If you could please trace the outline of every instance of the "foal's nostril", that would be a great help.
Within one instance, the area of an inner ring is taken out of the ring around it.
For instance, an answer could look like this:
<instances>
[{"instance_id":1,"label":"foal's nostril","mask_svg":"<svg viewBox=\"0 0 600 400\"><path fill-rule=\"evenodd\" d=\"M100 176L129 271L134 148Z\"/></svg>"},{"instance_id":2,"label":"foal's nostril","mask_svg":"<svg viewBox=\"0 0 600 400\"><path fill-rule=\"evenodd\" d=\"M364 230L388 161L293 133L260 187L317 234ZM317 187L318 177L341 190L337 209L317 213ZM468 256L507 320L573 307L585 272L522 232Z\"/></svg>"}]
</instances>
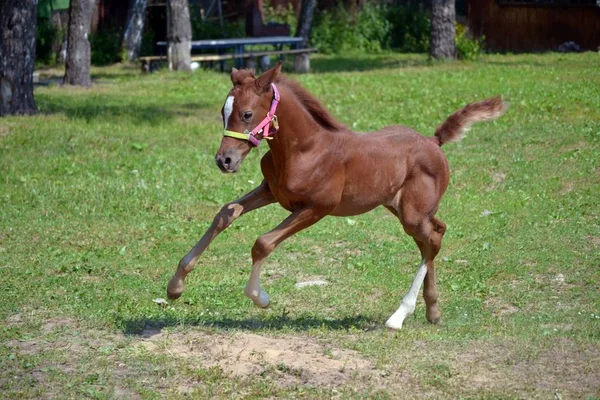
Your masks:
<instances>
[{"instance_id":1,"label":"foal's nostril","mask_svg":"<svg viewBox=\"0 0 600 400\"><path fill-rule=\"evenodd\" d=\"M231 158L230 157L226 157L224 161L224 165L226 166L230 166L231 162Z\"/></svg>"}]
</instances>

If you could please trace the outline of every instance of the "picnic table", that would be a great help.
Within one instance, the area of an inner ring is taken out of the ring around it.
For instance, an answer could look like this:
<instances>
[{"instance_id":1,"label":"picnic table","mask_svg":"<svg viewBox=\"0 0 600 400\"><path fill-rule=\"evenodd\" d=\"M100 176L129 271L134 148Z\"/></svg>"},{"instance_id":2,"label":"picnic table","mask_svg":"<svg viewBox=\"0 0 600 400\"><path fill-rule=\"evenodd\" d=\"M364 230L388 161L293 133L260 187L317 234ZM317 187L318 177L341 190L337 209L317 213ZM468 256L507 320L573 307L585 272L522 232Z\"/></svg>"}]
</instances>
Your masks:
<instances>
[{"instance_id":1,"label":"picnic table","mask_svg":"<svg viewBox=\"0 0 600 400\"><path fill-rule=\"evenodd\" d=\"M241 68L244 59L274 55L279 55L281 59L286 54L306 55L317 50L310 48L300 48L303 38L286 36L273 36L271 37L251 37L241 38L219 39L197 40L191 42L191 48L192 52L196 51L211 50L216 50L218 54L196 54L191 56L191 61L219 61L222 72L224 69L224 61L230 59L234 60L236 68ZM167 41L161 41L156 44L161 54L160 56L140 57L140 60L144 63L149 63L156 60L166 59L167 45ZM274 50L268 51L247 51L246 46L269 45L274 46ZM283 49L287 45L291 47L288 49ZM226 52L231 48L233 52Z\"/></svg>"}]
</instances>

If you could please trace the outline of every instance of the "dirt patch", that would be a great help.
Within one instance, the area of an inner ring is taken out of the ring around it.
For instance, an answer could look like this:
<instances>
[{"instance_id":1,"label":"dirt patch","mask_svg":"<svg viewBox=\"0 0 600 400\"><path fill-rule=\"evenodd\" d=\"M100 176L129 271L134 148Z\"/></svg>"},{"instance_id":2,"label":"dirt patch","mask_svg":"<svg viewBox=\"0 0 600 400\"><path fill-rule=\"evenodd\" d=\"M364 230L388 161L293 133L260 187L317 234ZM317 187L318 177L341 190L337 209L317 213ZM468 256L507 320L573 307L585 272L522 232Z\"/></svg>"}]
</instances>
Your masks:
<instances>
[{"instance_id":1,"label":"dirt patch","mask_svg":"<svg viewBox=\"0 0 600 400\"><path fill-rule=\"evenodd\" d=\"M377 370L372 362L361 357L357 352L333 348L318 342L312 338L296 336L274 337L241 332L229 336L217 335L197 331L182 333L143 334L146 338L141 344L147 351L166 353L176 356L190 359L197 358L204 368L218 367L227 374L236 377L247 378L259 376L275 378L279 386L290 386L300 384L318 387L336 387L348 384L350 380L369 384L375 387L383 387L387 372ZM401 376L394 376L394 384L401 384L403 380Z\"/></svg>"},{"instance_id":2,"label":"dirt patch","mask_svg":"<svg viewBox=\"0 0 600 400\"><path fill-rule=\"evenodd\" d=\"M480 359L472 373L474 380L463 381L463 385L472 386L476 390L493 387L499 390L503 388L513 388L517 390L524 388L532 388L543 391L554 391L583 397L599 393L600 372L598 368L598 361L600 357L600 351L596 348L583 349L564 339L553 348L540 352L537 356L527 353L521 353L519 349L506 344L503 351L493 353L491 358L488 353ZM478 378L485 382L486 386L477 385Z\"/></svg>"},{"instance_id":3,"label":"dirt patch","mask_svg":"<svg viewBox=\"0 0 600 400\"><path fill-rule=\"evenodd\" d=\"M560 192L560 195L565 195L571 192L575 189L577 181L568 181L563 183L563 186Z\"/></svg>"},{"instance_id":4,"label":"dirt patch","mask_svg":"<svg viewBox=\"0 0 600 400\"><path fill-rule=\"evenodd\" d=\"M504 398L509 393L522 398L540 397L546 398L554 393L567 398L583 398L600 395L600 349L593 346L586 346L564 339L547 339L547 346L541 349L536 345L532 347L519 342L497 341L472 341L466 346L454 346L446 344L429 345L420 351L420 357L428 358L437 354L437 364L428 369L432 377L421 378L426 381L438 378L437 385L441 383L451 393L457 392L466 395L502 393Z\"/></svg>"},{"instance_id":5,"label":"dirt patch","mask_svg":"<svg viewBox=\"0 0 600 400\"><path fill-rule=\"evenodd\" d=\"M494 172L491 176L492 182L487 188L488 191L492 191L496 189L499 185L500 184L506 180L506 174L502 172Z\"/></svg>"},{"instance_id":6,"label":"dirt patch","mask_svg":"<svg viewBox=\"0 0 600 400\"><path fill-rule=\"evenodd\" d=\"M596 236L588 235L587 238L593 249L600 249L600 237Z\"/></svg>"},{"instance_id":7,"label":"dirt patch","mask_svg":"<svg viewBox=\"0 0 600 400\"><path fill-rule=\"evenodd\" d=\"M65 377L78 374L89 379L96 375L111 383L110 391L117 397L140 398L132 381L146 381L159 393L177 393L184 395L201 390L211 379L198 378L198 373L169 375L155 361L191 371L216 371L216 379L242 387L259 382L268 386L281 388L310 387L366 394L381 391L388 394L403 393L402 397L456 398L459 394L466 397L551 397L556 394L565 398L582 398L600 395L600 348L593 343L587 344L551 336L556 333L573 331L574 327L568 324L543 325L548 334L539 340L514 340L497 338L463 341L441 340L406 340L402 345L392 344L384 361L378 359L378 364L355 351L338 348L330 343L306 335L276 336L246 332L212 332L200 327L188 327L174 332L170 329L148 328L139 336L131 336L90 328L68 318L46 319L40 327L41 337L9 341L5 343L14 357L11 373L4 376L0 372L0 388L16 377L24 382L22 386L39 385L48 398L60 392L60 385L56 383L57 375ZM501 314L511 312L508 304L492 303L485 305ZM406 337L402 333L386 335L389 340L404 341ZM32 360L32 369L22 370L17 366L25 360ZM13 323L22 323L27 313L8 318ZM547 275L544 280L560 281L559 275ZM374 341L380 339L378 333L372 333ZM236 379L224 380L222 374Z\"/></svg>"},{"instance_id":8,"label":"dirt patch","mask_svg":"<svg viewBox=\"0 0 600 400\"><path fill-rule=\"evenodd\" d=\"M6 320L7 325L12 326L19 326L23 324L23 319L21 314L19 313L18 313L8 317Z\"/></svg>"},{"instance_id":9,"label":"dirt patch","mask_svg":"<svg viewBox=\"0 0 600 400\"><path fill-rule=\"evenodd\" d=\"M0 137L4 137L9 135L12 133L11 130L15 125L16 124L2 123L4 124L0 125Z\"/></svg>"},{"instance_id":10,"label":"dirt patch","mask_svg":"<svg viewBox=\"0 0 600 400\"><path fill-rule=\"evenodd\" d=\"M501 317L507 315L513 314L519 311L517 307L499 298L495 297L489 297L484 303L485 307L496 317Z\"/></svg>"},{"instance_id":11,"label":"dirt patch","mask_svg":"<svg viewBox=\"0 0 600 400\"><path fill-rule=\"evenodd\" d=\"M76 323L73 319L67 318L53 318L55 319L50 319L44 322L42 329L43 333L50 333L56 330L64 329L66 327L71 326L71 327L76 325Z\"/></svg>"}]
</instances>

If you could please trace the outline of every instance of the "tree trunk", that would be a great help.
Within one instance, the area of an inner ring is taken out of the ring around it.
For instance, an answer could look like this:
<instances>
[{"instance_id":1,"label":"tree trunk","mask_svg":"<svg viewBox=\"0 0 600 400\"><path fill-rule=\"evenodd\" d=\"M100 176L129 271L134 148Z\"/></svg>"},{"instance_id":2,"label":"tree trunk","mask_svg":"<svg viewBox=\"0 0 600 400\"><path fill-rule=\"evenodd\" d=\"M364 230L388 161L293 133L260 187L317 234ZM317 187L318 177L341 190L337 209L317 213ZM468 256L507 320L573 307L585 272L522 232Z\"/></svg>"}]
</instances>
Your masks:
<instances>
[{"instance_id":1,"label":"tree trunk","mask_svg":"<svg viewBox=\"0 0 600 400\"><path fill-rule=\"evenodd\" d=\"M167 32L169 69L179 71L191 71L191 62L190 58L191 42L191 30L188 4L188 0L167 0L167 6L168 34Z\"/></svg>"},{"instance_id":2,"label":"tree trunk","mask_svg":"<svg viewBox=\"0 0 600 400\"><path fill-rule=\"evenodd\" d=\"M36 110L33 94L33 78L36 44L36 32L37 0L1 0L0 5L0 116L26 114L34 114Z\"/></svg>"},{"instance_id":3,"label":"tree trunk","mask_svg":"<svg viewBox=\"0 0 600 400\"><path fill-rule=\"evenodd\" d=\"M313 22L314 11L316 7L316 0L303 0L297 27L296 32L296 36L304 39L301 45L304 48L308 47L309 44L310 32L312 28Z\"/></svg>"},{"instance_id":4,"label":"tree trunk","mask_svg":"<svg viewBox=\"0 0 600 400\"><path fill-rule=\"evenodd\" d=\"M90 71L91 55L90 44L88 38L95 0L71 0L69 12L69 22L67 42L66 68L64 80L65 84L82 86L87 87L91 85Z\"/></svg>"},{"instance_id":5,"label":"tree trunk","mask_svg":"<svg viewBox=\"0 0 600 400\"><path fill-rule=\"evenodd\" d=\"M455 0L432 0L431 5L431 24L430 47L430 54L432 58L450 58L452 59L456 57L455 40Z\"/></svg>"},{"instance_id":6,"label":"tree trunk","mask_svg":"<svg viewBox=\"0 0 600 400\"><path fill-rule=\"evenodd\" d=\"M147 2L147 0L131 0L123 41L123 48L126 52L127 58L130 61L136 60L139 56L142 40L142 35L144 26Z\"/></svg>"}]
</instances>

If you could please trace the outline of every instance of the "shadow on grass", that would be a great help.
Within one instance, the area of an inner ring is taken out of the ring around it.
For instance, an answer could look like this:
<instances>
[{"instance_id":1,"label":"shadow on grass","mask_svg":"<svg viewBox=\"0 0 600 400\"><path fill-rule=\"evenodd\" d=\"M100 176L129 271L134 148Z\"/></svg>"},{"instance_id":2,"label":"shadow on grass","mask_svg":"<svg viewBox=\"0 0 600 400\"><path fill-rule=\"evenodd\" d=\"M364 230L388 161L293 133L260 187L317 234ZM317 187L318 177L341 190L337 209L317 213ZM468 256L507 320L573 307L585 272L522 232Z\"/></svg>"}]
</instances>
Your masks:
<instances>
[{"instance_id":1,"label":"shadow on grass","mask_svg":"<svg viewBox=\"0 0 600 400\"><path fill-rule=\"evenodd\" d=\"M524 60L485 60L485 64L497 66L514 67L530 67L545 68L554 64L550 62L543 62Z\"/></svg>"},{"instance_id":2,"label":"shadow on grass","mask_svg":"<svg viewBox=\"0 0 600 400\"><path fill-rule=\"evenodd\" d=\"M161 317L116 320L125 335L143 335L148 331L155 331L166 327L182 325L220 329L224 331L235 330L247 330L251 331L264 330L281 330L304 331L317 328L326 328L330 330L346 330L355 329L363 331L375 330L381 328L381 321L361 315L339 319L306 317L290 318L285 315L270 316L263 319L259 318L236 319L228 318L216 318L200 319L186 318L182 319L167 316Z\"/></svg>"},{"instance_id":3,"label":"shadow on grass","mask_svg":"<svg viewBox=\"0 0 600 400\"><path fill-rule=\"evenodd\" d=\"M198 110L209 107L209 103L190 103L180 104L165 102L165 104L145 104L144 100L136 101L127 101L119 99L99 97L73 98L61 98L45 96L37 96L36 101L40 112L44 114L64 114L71 119L81 119L89 122L100 119L107 121L124 118L133 119L136 123L153 125L163 123L177 117L193 117L197 115Z\"/></svg>"},{"instance_id":4,"label":"shadow on grass","mask_svg":"<svg viewBox=\"0 0 600 400\"><path fill-rule=\"evenodd\" d=\"M317 73L322 72L343 72L364 71L381 69L402 68L421 67L432 66L432 63L426 55L418 54L383 54L385 55L365 56L327 56L315 57L311 59L311 72Z\"/></svg>"}]
</instances>

